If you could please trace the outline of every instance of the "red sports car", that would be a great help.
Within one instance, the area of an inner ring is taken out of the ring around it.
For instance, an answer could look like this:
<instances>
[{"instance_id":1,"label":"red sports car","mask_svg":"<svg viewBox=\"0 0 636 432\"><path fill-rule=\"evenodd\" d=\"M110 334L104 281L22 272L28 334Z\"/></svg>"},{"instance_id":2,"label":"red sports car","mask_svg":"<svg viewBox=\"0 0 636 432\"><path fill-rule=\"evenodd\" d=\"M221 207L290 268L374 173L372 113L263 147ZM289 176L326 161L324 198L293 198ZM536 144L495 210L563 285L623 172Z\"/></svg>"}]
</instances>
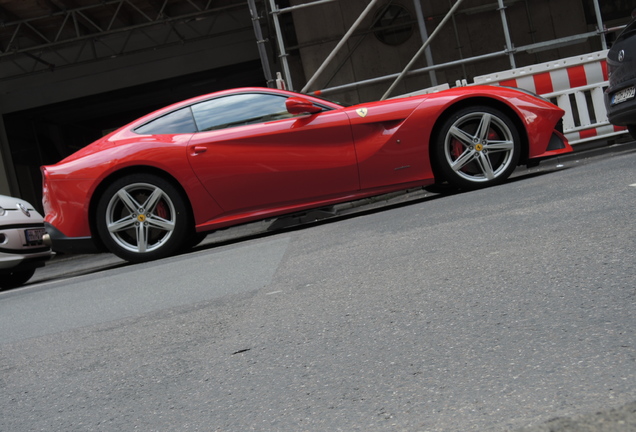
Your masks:
<instances>
[{"instance_id":1,"label":"red sports car","mask_svg":"<svg viewBox=\"0 0 636 432\"><path fill-rule=\"evenodd\" d=\"M499 87L477 86L452 89L437 93L369 103L348 107L314 97L268 88L243 88L213 93L177 103L136 120L93 143L55 165L43 167L43 199L48 240L56 251L85 253L107 249L127 261L138 262L165 257L192 246L208 232L220 228L394 191L446 182L466 190L502 183L518 165L573 151L558 128L564 111L547 101L521 91Z\"/></svg>"}]
</instances>

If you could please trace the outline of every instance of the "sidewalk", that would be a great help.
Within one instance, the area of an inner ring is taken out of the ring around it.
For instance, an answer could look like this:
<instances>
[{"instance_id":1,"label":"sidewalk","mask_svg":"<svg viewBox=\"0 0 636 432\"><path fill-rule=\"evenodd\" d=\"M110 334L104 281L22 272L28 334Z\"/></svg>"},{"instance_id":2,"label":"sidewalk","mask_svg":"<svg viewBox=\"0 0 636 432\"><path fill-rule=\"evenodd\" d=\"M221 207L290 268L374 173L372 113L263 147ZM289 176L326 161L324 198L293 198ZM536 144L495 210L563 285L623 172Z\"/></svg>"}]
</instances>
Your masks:
<instances>
[{"instance_id":1,"label":"sidewalk","mask_svg":"<svg viewBox=\"0 0 636 432\"><path fill-rule=\"evenodd\" d=\"M274 219L247 224L218 231L209 235L197 249L210 248L220 245L225 245L267 235L277 229L288 229L300 224L319 223L322 219L330 217L342 217L394 205L399 205L418 200L433 199L440 194L419 189L389 194L334 206L332 211L309 211L303 215L286 218L287 224L281 223L281 219ZM636 432L636 401L619 407L576 416L553 418L542 424L515 430L515 432ZM43 269L38 269L29 284L53 282L61 278L80 276L130 265L112 254L105 253L93 255L57 255ZM636 141L600 146L577 150L573 153L546 161L538 166L529 169L522 166L513 174L513 178L526 175L530 173L563 169L582 163L591 158L612 157L622 154L636 151Z\"/></svg>"}]
</instances>

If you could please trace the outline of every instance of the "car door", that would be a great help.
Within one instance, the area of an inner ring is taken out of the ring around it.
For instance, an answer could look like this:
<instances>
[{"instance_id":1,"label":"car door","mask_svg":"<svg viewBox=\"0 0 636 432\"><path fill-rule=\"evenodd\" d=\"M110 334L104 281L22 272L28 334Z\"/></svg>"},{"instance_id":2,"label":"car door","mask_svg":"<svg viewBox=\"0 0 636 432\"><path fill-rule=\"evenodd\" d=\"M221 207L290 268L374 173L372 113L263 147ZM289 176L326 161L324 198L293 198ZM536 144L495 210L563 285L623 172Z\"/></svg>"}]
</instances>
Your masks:
<instances>
[{"instance_id":1,"label":"car door","mask_svg":"<svg viewBox=\"0 0 636 432\"><path fill-rule=\"evenodd\" d=\"M188 157L195 174L225 212L236 213L290 206L317 201L359 190L359 184L355 153L350 125L347 115L339 110L329 110L311 115L292 116L285 107L286 96L266 93L244 93L217 98L191 106L199 131L191 139L188 146Z\"/></svg>"}]
</instances>

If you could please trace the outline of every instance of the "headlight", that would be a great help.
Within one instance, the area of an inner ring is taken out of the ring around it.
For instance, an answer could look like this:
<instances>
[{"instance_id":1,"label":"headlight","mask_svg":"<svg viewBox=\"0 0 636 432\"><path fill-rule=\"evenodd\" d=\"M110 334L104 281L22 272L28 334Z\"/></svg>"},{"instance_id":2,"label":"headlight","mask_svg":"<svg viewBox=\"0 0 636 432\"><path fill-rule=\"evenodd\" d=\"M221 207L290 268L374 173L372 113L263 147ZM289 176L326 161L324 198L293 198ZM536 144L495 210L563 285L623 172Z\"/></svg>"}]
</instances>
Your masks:
<instances>
[{"instance_id":1,"label":"headlight","mask_svg":"<svg viewBox=\"0 0 636 432\"><path fill-rule=\"evenodd\" d=\"M6 210L4 208L0 207L0 216L4 216L6 212Z\"/></svg>"}]
</instances>

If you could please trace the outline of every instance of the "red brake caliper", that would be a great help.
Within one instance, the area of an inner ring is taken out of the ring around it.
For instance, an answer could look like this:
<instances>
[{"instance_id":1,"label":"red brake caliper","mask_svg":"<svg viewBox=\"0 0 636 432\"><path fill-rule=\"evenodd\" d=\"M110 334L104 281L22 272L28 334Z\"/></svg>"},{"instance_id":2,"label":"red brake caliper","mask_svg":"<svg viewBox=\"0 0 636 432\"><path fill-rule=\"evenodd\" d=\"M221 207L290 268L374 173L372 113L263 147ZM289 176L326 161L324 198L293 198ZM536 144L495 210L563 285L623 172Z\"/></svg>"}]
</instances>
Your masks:
<instances>
[{"instance_id":1,"label":"red brake caliper","mask_svg":"<svg viewBox=\"0 0 636 432\"><path fill-rule=\"evenodd\" d=\"M157 204L157 205L155 209L155 214L159 217L163 219L167 219L168 217L168 212L166 204L162 201Z\"/></svg>"},{"instance_id":2,"label":"red brake caliper","mask_svg":"<svg viewBox=\"0 0 636 432\"><path fill-rule=\"evenodd\" d=\"M464 150L464 147L459 140L455 139L454 138L451 142L451 155L453 158L453 160L457 160L460 157Z\"/></svg>"}]
</instances>

